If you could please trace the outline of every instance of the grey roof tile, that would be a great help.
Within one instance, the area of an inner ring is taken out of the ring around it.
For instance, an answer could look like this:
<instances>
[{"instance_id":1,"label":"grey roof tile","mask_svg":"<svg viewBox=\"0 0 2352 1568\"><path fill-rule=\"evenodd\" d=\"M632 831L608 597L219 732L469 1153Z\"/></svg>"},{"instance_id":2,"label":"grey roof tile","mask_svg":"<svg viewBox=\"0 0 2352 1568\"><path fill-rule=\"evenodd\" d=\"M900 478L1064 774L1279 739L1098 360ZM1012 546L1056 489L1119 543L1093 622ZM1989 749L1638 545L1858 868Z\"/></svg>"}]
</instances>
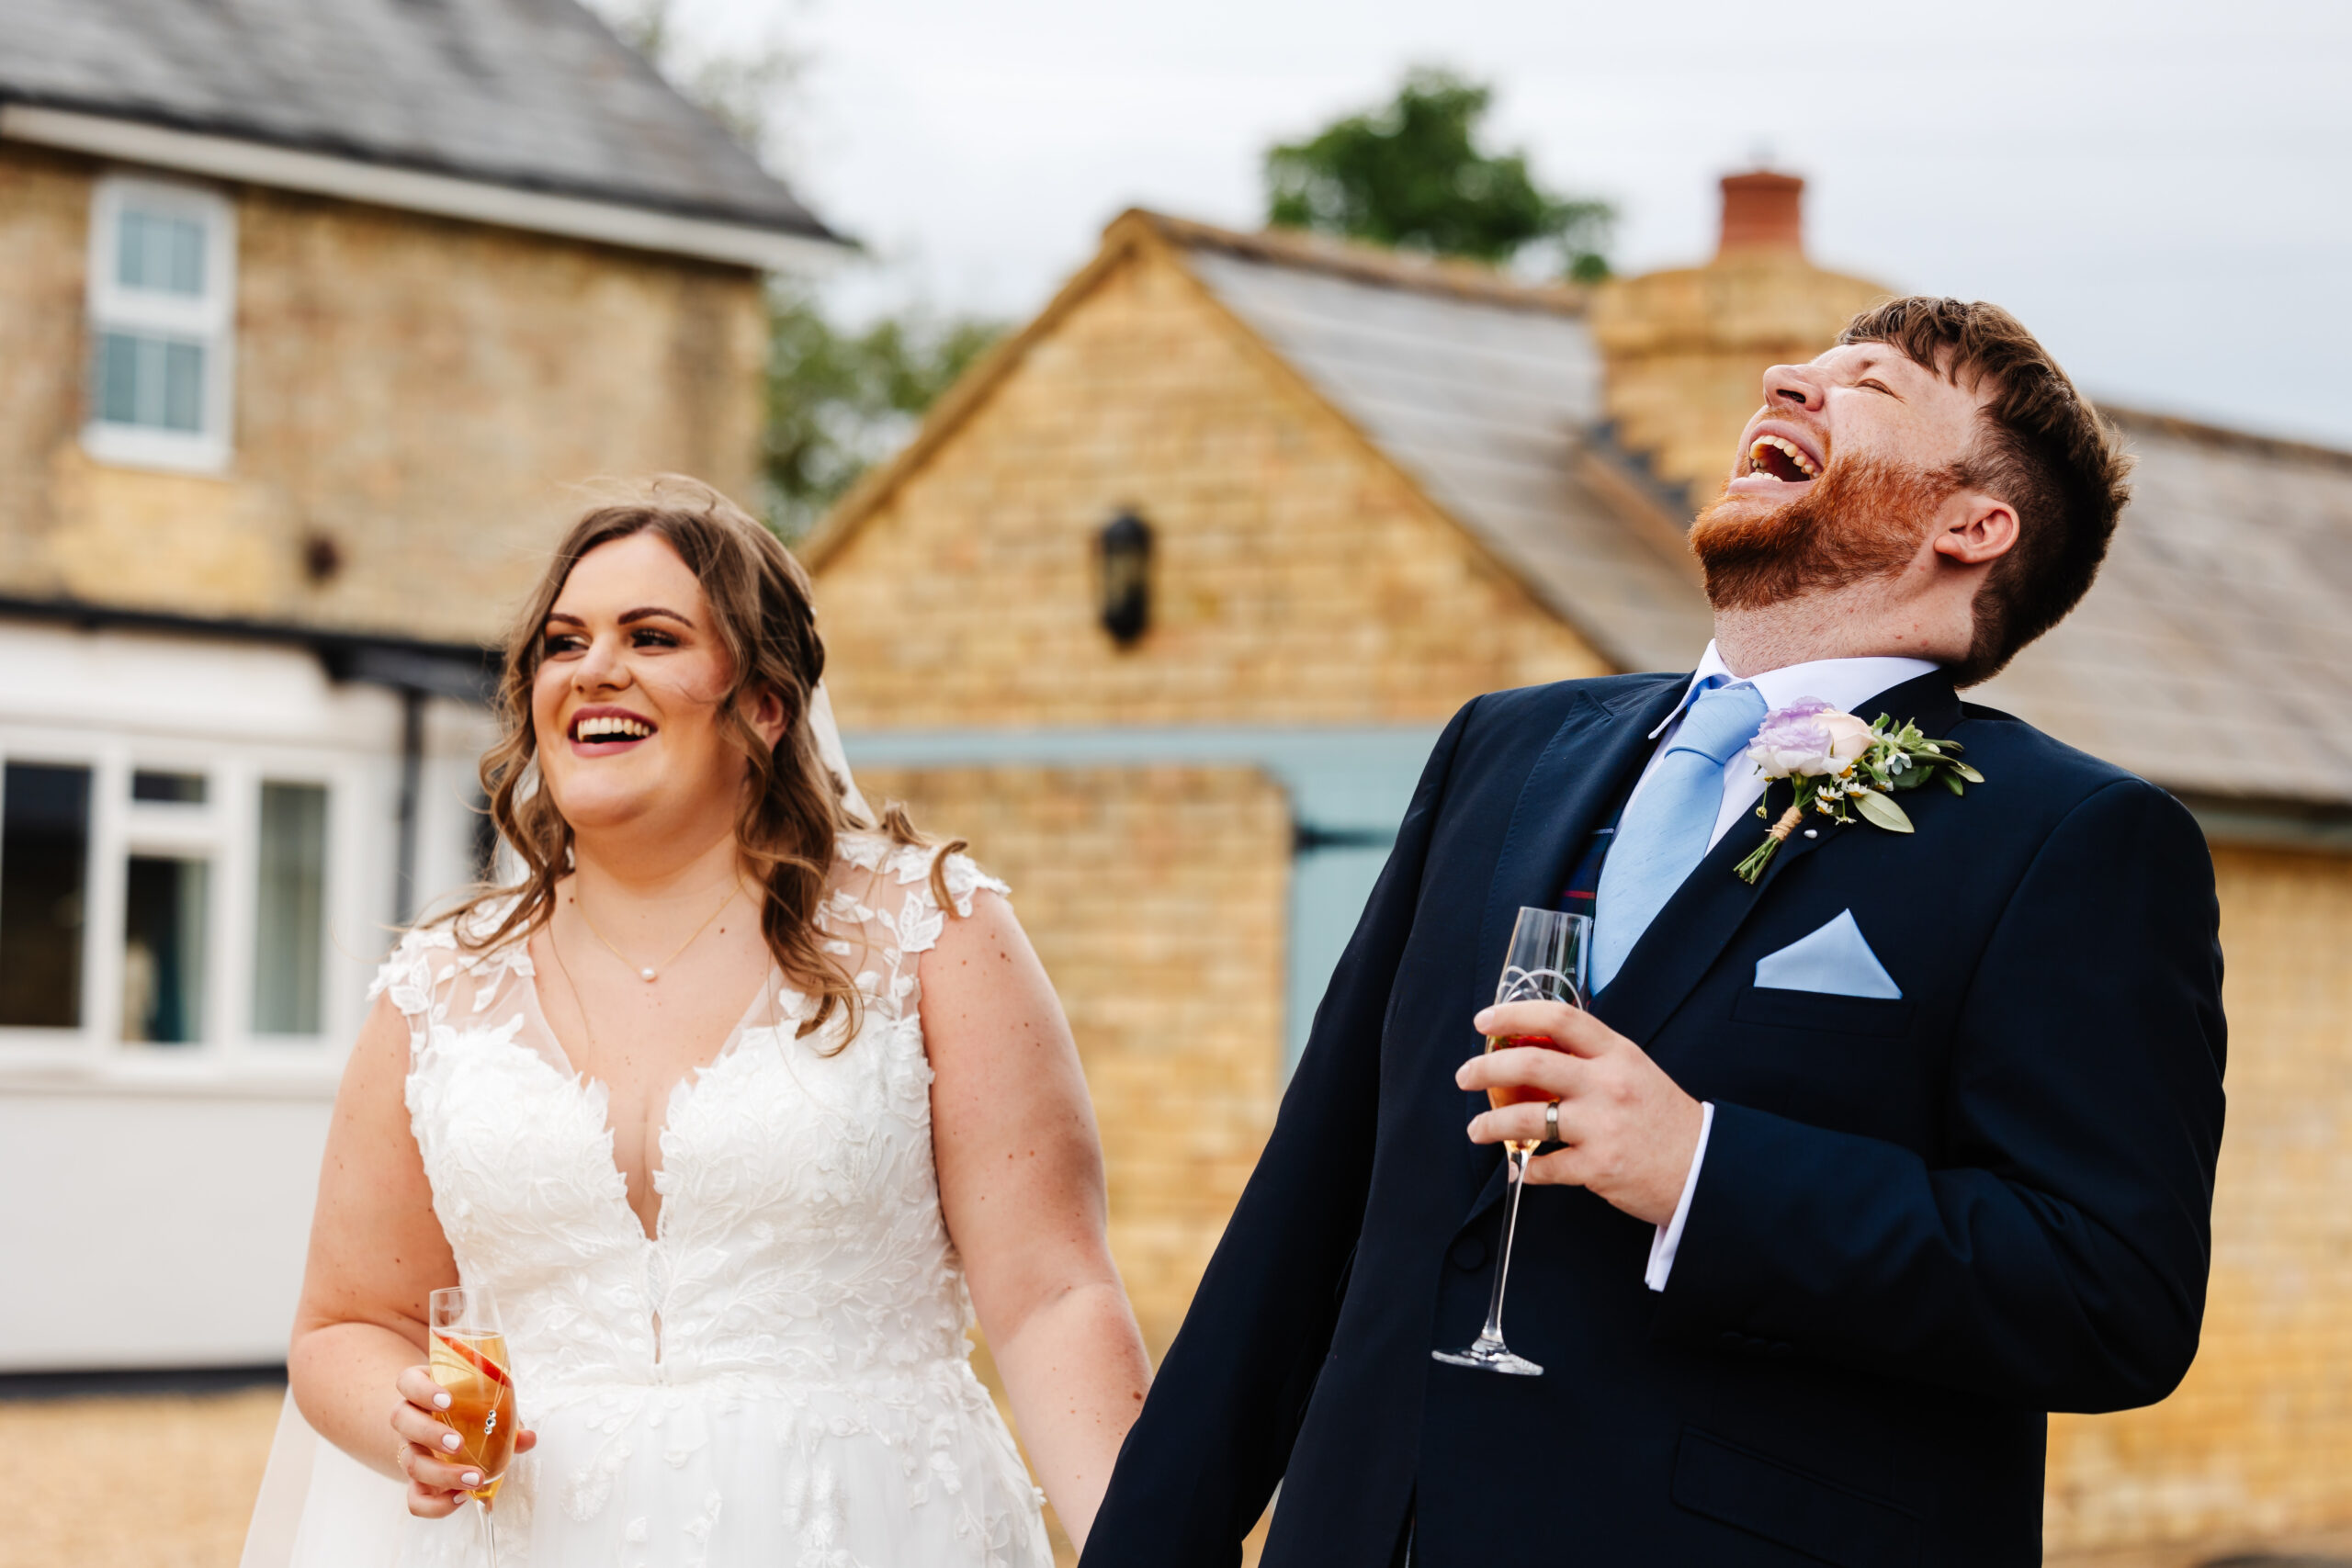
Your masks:
<instances>
[{"instance_id":1,"label":"grey roof tile","mask_svg":"<svg viewBox=\"0 0 2352 1568\"><path fill-rule=\"evenodd\" d=\"M1188 252L1197 276L1547 604L1611 660L1629 669L1692 665L1708 640L1708 610L1681 568L1645 543L1580 475L1600 418L1599 353L1581 318L1550 306L1382 283L1363 275L1293 264L1204 243Z\"/></svg>"},{"instance_id":2,"label":"grey roof tile","mask_svg":"<svg viewBox=\"0 0 2352 1568\"><path fill-rule=\"evenodd\" d=\"M66 108L536 190L572 195L822 238L830 231L710 116L684 99L575 0L0 0L0 100Z\"/></svg>"},{"instance_id":3,"label":"grey roof tile","mask_svg":"<svg viewBox=\"0 0 2352 1568\"><path fill-rule=\"evenodd\" d=\"M2073 615L1971 697L2014 712L2065 740L2183 793L2341 805L2352 802L2352 667L2342 652L2352 618L2352 457L2143 415L2117 412L2138 459L2134 494L2100 580ZM1690 669L1710 636L1710 614L1694 579L1587 478L1601 420L1600 356L1580 316L1559 306L1383 279L1369 266L1322 265L1307 254L1187 225L1175 231L1204 284L1566 620L1623 669Z\"/></svg>"}]
</instances>

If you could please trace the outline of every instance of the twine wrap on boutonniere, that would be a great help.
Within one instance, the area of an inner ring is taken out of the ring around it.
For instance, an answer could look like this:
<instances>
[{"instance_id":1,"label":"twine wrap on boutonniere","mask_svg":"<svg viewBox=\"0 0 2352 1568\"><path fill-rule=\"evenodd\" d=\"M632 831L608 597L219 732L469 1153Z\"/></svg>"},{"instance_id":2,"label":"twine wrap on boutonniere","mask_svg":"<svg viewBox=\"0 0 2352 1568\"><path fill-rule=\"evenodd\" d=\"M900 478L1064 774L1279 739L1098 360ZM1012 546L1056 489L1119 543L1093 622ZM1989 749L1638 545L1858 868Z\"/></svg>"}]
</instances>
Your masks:
<instances>
[{"instance_id":1,"label":"twine wrap on boutonniere","mask_svg":"<svg viewBox=\"0 0 2352 1568\"><path fill-rule=\"evenodd\" d=\"M1914 826L1894 795L1938 780L1957 795L1967 783L1983 784L1983 775L1956 757L1962 747L1953 740L1927 739L1909 719L1898 725L1884 714L1871 725L1812 697L1768 714L1747 752L1768 782L1756 816L1771 822L1765 842L1736 868L1743 881L1754 886L1783 842L1811 811L1845 824L1859 817L1888 831L1910 833ZM1785 779L1791 783L1794 797L1776 820L1770 813L1773 783Z\"/></svg>"}]
</instances>

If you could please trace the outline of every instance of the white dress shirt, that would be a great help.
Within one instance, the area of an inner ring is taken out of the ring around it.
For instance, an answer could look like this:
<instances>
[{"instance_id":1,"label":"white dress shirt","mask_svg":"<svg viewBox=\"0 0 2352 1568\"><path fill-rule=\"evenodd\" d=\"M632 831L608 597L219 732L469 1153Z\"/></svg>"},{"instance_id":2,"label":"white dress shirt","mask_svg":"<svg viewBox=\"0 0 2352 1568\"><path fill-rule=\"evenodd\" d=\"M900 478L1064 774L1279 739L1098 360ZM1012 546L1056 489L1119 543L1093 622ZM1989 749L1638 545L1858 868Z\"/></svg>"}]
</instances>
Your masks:
<instances>
[{"instance_id":1,"label":"white dress shirt","mask_svg":"<svg viewBox=\"0 0 2352 1568\"><path fill-rule=\"evenodd\" d=\"M1743 681L1734 678L1711 640L1680 704L1652 733L1658 742L1627 801L1638 796L1672 743L1688 706L1709 678L1722 676L1727 685L1749 684L1760 694L1770 713L1810 697L1846 712L1894 686L1934 671L1939 667L1930 661L1899 657L1872 657L1816 660L1763 672ZM1676 1209L1667 1224L1657 1228L1645 1277L1649 1289L1661 1292L1667 1286L1706 1151L1715 1107L1703 1101L1702 1129ZM1750 817L1766 782L1743 748L1726 762L1723 802L1708 842L1710 850L1745 817ZM1876 714L1855 714L1868 723Z\"/></svg>"}]
</instances>

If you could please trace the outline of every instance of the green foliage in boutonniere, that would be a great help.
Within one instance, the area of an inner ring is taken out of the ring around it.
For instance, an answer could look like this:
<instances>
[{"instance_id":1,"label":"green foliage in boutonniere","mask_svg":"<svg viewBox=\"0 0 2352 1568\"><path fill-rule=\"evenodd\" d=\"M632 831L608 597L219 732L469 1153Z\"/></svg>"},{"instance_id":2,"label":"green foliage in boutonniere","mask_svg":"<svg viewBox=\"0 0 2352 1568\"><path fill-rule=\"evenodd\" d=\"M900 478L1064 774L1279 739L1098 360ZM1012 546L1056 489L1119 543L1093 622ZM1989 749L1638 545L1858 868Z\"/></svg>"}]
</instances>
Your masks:
<instances>
[{"instance_id":1,"label":"green foliage in boutonniere","mask_svg":"<svg viewBox=\"0 0 2352 1568\"><path fill-rule=\"evenodd\" d=\"M1938 780L1957 795L1967 783L1984 783L1981 773L1958 759L1957 742L1926 738L1911 720L1897 725L1885 714L1870 725L1808 697L1768 715L1747 752L1768 782L1756 815L1772 822L1765 841L1736 869L1745 882L1756 884L1778 850L1810 811L1844 824L1859 817L1888 831L1913 832L1911 819L1894 796ZM1776 821L1770 816L1773 782L1789 780L1794 797Z\"/></svg>"}]
</instances>

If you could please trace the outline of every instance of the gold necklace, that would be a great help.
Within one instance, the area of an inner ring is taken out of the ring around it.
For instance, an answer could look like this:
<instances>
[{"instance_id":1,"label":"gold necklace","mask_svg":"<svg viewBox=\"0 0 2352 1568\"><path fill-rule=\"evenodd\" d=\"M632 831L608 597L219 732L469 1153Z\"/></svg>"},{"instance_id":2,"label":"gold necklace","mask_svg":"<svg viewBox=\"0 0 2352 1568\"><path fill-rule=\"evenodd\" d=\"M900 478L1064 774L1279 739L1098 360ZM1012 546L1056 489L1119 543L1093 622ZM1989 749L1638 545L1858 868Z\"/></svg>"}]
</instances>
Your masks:
<instances>
[{"instance_id":1,"label":"gold necklace","mask_svg":"<svg viewBox=\"0 0 2352 1568\"><path fill-rule=\"evenodd\" d=\"M554 933L551 922L547 929L550 951L563 975L587 1036L593 1056L598 1054L599 1050L584 1004Z\"/></svg>"},{"instance_id":2,"label":"gold necklace","mask_svg":"<svg viewBox=\"0 0 2352 1568\"><path fill-rule=\"evenodd\" d=\"M603 945L647 984L659 980L659 969L653 966L639 966L605 938L578 901L576 891L570 900L592 934ZM740 883L731 886L719 904L690 937L662 964L664 968L677 961L710 927L741 890Z\"/></svg>"}]
</instances>

